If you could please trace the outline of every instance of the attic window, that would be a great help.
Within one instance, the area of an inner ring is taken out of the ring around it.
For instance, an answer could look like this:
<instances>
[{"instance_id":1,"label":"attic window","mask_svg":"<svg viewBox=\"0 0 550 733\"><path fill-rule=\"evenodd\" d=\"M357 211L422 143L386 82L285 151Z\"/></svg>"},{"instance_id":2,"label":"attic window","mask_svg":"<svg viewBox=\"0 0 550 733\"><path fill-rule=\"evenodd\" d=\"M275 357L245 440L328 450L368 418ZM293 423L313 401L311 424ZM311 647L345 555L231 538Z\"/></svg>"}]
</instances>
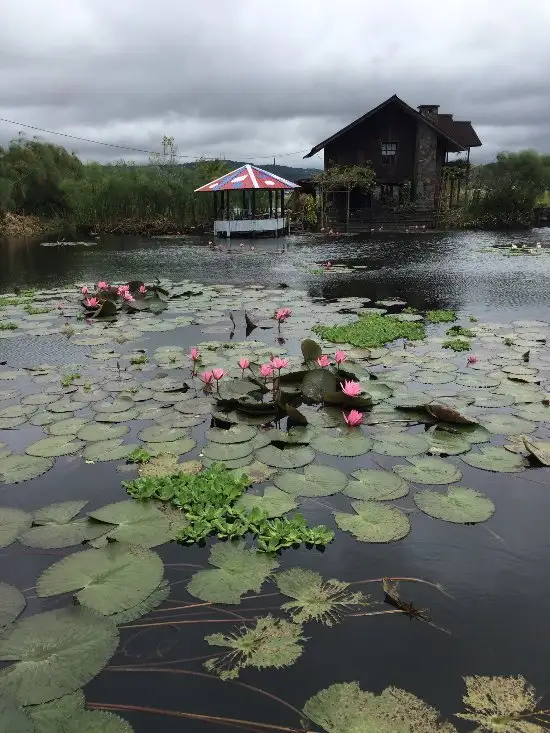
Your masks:
<instances>
[{"instance_id":1,"label":"attic window","mask_svg":"<svg viewBox=\"0 0 550 733\"><path fill-rule=\"evenodd\" d=\"M382 163L387 164L391 164L395 163L397 151L398 144L394 142L383 142L381 145L381 149Z\"/></svg>"}]
</instances>

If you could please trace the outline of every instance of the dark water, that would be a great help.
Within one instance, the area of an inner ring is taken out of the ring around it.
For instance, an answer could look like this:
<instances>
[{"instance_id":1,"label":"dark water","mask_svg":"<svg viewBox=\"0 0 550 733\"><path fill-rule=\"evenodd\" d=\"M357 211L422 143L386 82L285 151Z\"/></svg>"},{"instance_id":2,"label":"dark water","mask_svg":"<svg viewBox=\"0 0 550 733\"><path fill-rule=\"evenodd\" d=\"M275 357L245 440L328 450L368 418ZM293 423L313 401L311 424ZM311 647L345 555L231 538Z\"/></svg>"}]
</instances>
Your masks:
<instances>
[{"instance_id":1,"label":"dark water","mask_svg":"<svg viewBox=\"0 0 550 733\"><path fill-rule=\"evenodd\" d=\"M411 516L412 532L404 541L382 546L360 543L342 532L323 554L302 549L284 554L284 566L311 567L326 576L355 582L387 575L422 578L442 584L452 599L426 585L407 583L403 593L420 607L429 609L434 622L450 634L398 615L348 618L332 628L310 623L304 629L310 639L296 665L285 670L242 671L239 681L270 693L300 708L313 693L336 682L357 680L364 689L378 691L391 684L414 692L449 716L461 710L462 675L525 675L549 704L550 698L549 652L550 580L550 488L544 468L517 476L483 472L484 486L470 481L474 469L451 457L464 473L461 485L478 487L494 500L498 510L488 525L473 527L434 521L420 512ZM550 229L521 235L450 234L418 237L327 238L302 237L254 243L255 252L221 253L189 241L110 239L95 247L41 247L20 242L4 244L0 252L0 292L17 286L38 288L108 278L158 277L239 284L285 282L319 296L363 295L375 299L399 295L411 305L459 308L487 320L548 319L549 260L545 258L509 258L477 251L498 241L546 242L550 246ZM253 689L196 675L204 671L200 661L186 661L209 653L203 635L231 629L223 614L196 612L201 624L122 630L120 650L110 665L143 665L130 671L105 671L85 689L90 702L125 704L258 721L299 728L298 716L276 700ZM61 458L46 475L17 487L0 488L2 503L25 508L68 499L90 499L89 510L126 497L113 464L84 465L81 459ZM15 544L0 556L1 579L24 589L33 585L38 574L56 559L56 554L30 554ZM172 586L171 600L191 601L184 584L195 569L177 563L207 565L207 550L170 545L160 548ZM137 733L168 733L235 730L219 724L136 712L125 713ZM310 270L327 259L340 263L365 265L369 269L346 275L313 275ZM148 349L160 343L194 344L197 336L191 328L152 336L146 343ZM333 523L322 500L305 500L301 510L311 523ZM249 617L258 609L279 608L281 597L251 600L231 610ZM370 453L357 458L337 460L343 471L376 466ZM379 584L354 586L382 600ZM0 431L0 439L16 446L17 431ZM376 455L377 464L390 467L396 459ZM330 497L331 506L348 506L345 497ZM63 605L57 598L29 610ZM459 730L471 730L473 726L457 722ZM174 611L173 619L194 618ZM5 344L24 352L13 340ZM395 503L410 506L410 498ZM199 438L203 427L192 429Z\"/></svg>"}]
</instances>

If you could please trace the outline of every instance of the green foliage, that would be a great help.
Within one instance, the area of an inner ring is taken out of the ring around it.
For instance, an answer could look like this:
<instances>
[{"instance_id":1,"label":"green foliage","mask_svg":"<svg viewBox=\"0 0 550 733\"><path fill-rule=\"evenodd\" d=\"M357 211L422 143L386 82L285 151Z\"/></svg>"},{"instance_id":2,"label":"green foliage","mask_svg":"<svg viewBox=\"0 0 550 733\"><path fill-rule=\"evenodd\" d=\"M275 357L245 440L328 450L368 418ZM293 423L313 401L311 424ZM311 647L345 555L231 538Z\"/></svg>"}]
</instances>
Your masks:
<instances>
[{"instance_id":1,"label":"green foliage","mask_svg":"<svg viewBox=\"0 0 550 733\"><path fill-rule=\"evenodd\" d=\"M475 332L471 329L466 328L458 326L454 326L446 331L446 335L456 337L458 336L466 338L473 338L476 336Z\"/></svg>"},{"instance_id":2,"label":"green foliage","mask_svg":"<svg viewBox=\"0 0 550 733\"><path fill-rule=\"evenodd\" d=\"M352 324L337 326L330 326L316 325L311 329L323 339L336 343L346 343L365 348L381 347L398 339L419 340L425 338L425 330L422 324L415 322L404 322L390 316L376 314L362 317Z\"/></svg>"},{"instance_id":3,"label":"green foliage","mask_svg":"<svg viewBox=\"0 0 550 733\"><path fill-rule=\"evenodd\" d=\"M300 514L290 519L269 519L267 513L256 506L249 510L235 505L251 482L245 473L236 474L217 463L206 470L190 475L150 476L123 483L129 494L139 500L153 500L170 503L182 511L182 517L188 522L178 533L177 539L187 545L202 541L212 534L216 534L219 539L239 539L250 533L255 536L258 549L267 552L273 552L303 543L323 547L333 539L334 533L323 526L310 528Z\"/></svg>"},{"instance_id":4,"label":"green foliage","mask_svg":"<svg viewBox=\"0 0 550 733\"><path fill-rule=\"evenodd\" d=\"M135 355L130 358L130 363L133 365L140 365L147 364L148 362L148 358L146 354L138 354L140 355Z\"/></svg>"},{"instance_id":5,"label":"green foliage","mask_svg":"<svg viewBox=\"0 0 550 733\"><path fill-rule=\"evenodd\" d=\"M373 168L369 165L362 165L339 166L335 165L328 168L313 177L316 183L320 185L322 189L327 191L342 190L349 190L356 187L366 191L372 190L376 180L376 174Z\"/></svg>"},{"instance_id":6,"label":"green foliage","mask_svg":"<svg viewBox=\"0 0 550 733\"><path fill-rule=\"evenodd\" d=\"M42 308L33 306L32 303L28 303L22 308L30 315L36 315L48 313L51 309L46 307Z\"/></svg>"},{"instance_id":7,"label":"green foliage","mask_svg":"<svg viewBox=\"0 0 550 733\"><path fill-rule=\"evenodd\" d=\"M0 330L4 331L5 330L15 330L18 328L17 324L16 324L12 322L4 322L0 323Z\"/></svg>"},{"instance_id":8,"label":"green foliage","mask_svg":"<svg viewBox=\"0 0 550 733\"><path fill-rule=\"evenodd\" d=\"M441 347L447 349L451 349L456 352L469 351L471 347L470 342L460 338L455 339L450 339L443 341Z\"/></svg>"},{"instance_id":9,"label":"green foliage","mask_svg":"<svg viewBox=\"0 0 550 733\"><path fill-rule=\"evenodd\" d=\"M70 374L63 376L61 380L61 386L64 387L70 387L75 380L80 379L81 375L78 373L70 373Z\"/></svg>"},{"instance_id":10,"label":"green foliage","mask_svg":"<svg viewBox=\"0 0 550 733\"><path fill-rule=\"evenodd\" d=\"M146 449L141 448L137 448L132 451L126 458L127 463L137 463L142 464L147 463L151 460L152 456Z\"/></svg>"},{"instance_id":11,"label":"green foliage","mask_svg":"<svg viewBox=\"0 0 550 733\"><path fill-rule=\"evenodd\" d=\"M452 322L458 319L455 311L449 310L431 310L426 312L426 316L427 320L432 323L441 323Z\"/></svg>"}]
</instances>

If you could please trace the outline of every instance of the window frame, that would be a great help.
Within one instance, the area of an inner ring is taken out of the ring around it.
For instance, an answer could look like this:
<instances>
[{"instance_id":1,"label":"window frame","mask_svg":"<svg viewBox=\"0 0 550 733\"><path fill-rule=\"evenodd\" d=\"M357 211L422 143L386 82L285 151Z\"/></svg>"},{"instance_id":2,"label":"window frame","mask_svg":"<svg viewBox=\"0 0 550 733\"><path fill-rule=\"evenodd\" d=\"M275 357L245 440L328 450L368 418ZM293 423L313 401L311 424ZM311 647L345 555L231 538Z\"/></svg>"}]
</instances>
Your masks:
<instances>
[{"instance_id":1,"label":"window frame","mask_svg":"<svg viewBox=\"0 0 550 733\"><path fill-rule=\"evenodd\" d=\"M399 147L399 143L395 141L382 141L380 150L382 165L394 165L396 161ZM383 151L388 148L392 148L392 152L390 153Z\"/></svg>"}]
</instances>

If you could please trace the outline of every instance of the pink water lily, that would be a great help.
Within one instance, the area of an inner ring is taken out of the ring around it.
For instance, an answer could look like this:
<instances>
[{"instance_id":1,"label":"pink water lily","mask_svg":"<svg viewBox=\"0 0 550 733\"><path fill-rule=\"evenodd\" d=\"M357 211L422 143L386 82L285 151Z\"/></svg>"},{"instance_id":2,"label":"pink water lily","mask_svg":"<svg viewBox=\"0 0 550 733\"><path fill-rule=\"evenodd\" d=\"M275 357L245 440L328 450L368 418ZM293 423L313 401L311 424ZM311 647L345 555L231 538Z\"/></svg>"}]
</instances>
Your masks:
<instances>
[{"instance_id":1,"label":"pink water lily","mask_svg":"<svg viewBox=\"0 0 550 733\"><path fill-rule=\"evenodd\" d=\"M95 308L99 306L99 301L96 297L92 297L90 298L86 298L86 306L90 308Z\"/></svg>"},{"instance_id":2,"label":"pink water lily","mask_svg":"<svg viewBox=\"0 0 550 733\"><path fill-rule=\"evenodd\" d=\"M218 381L222 379L227 373L224 369L220 368L217 368L212 370L213 376L216 381Z\"/></svg>"},{"instance_id":3,"label":"pink water lily","mask_svg":"<svg viewBox=\"0 0 550 733\"><path fill-rule=\"evenodd\" d=\"M271 364L265 364L261 365L259 370L261 375L262 376L266 379L274 374L273 373L273 369Z\"/></svg>"},{"instance_id":4,"label":"pink water lily","mask_svg":"<svg viewBox=\"0 0 550 733\"><path fill-rule=\"evenodd\" d=\"M198 361L200 359L201 355L199 349L196 347L192 347L188 356L194 362Z\"/></svg>"},{"instance_id":5,"label":"pink water lily","mask_svg":"<svg viewBox=\"0 0 550 733\"><path fill-rule=\"evenodd\" d=\"M274 317L278 322L279 330L282 323L290 317L292 313L291 309L287 308L279 308L275 313Z\"/></svg>"},{"instance_id":6,"label":"pink water lily","mask_svg":"<svg viewBox=\"0 0 550 733\"><path fill-rule=\"evenodd\" d=\"M328 367L331 363L331 358L326 355L322 355L316 359L318 365L322 368Z\"/></svg>"},{"instance_id":7,"label":"pink water lily","mask_svg":"<svg viewBox=\"0 0 550 733\"><path fill-rule=\"evenodd\" d=\"M478 360L477 356L473 355L469 355L467 359L467 363L470 364L475 364Z\"/></svg>"},{"instance_id":8,"label":"pink water lily","mask_svg":"<svg viewBox=\"0 0 550 733\"><path fill-rule=\"evenodd\" d=\"M139 288L139 293L141 294L145 294L147 292L147 288L142 283Z\"/></svg>"},{"instance_id":9,"label":"pink water lily","mask_svg":"<svg viewBox=\"0 0 550 733\"><path fill-rule=\"evenodd\" d=\"M83 286L81 289L81 293L84 295L86 295L90 292L89 291L87 286Z\"/></svg>"},{"instance_id":10,"label":"pink water lily","mask_svg":"<svg viewBox=\"0 0 550 733\"><path fill-rule=\"evenodd\" d=\"M135 298L128 292L130 291L124 291L122 294L123 300L126 302L134 302L135 300Z\"/></svg>"},{"instance_id":11,"label":"pink water lily","mask_svg":"<svg viewBox=\"0 0 550 733\"><path fill-rule=\"evenodd\" d=\"M109 288L109 284L105 281L99 281L97 284L98 291L99 290L105 290Z\"/></svg>"},{"instance_id":12,"label":"pink water lily","mask_svg":"<svg viewBox=\"0 0 550 733\"><path fill-rule=\"evenodd\" d=\"M344 351L340 350L339 350L335 352L335 356L334 358L337 365L341 364L347 360L347 357Z\"/></svg>"},{"instance_id":13,"label":"pink water lily","mask_svg":"<svg viewBox=\"0 0 550 733\"><path fill-rule=\"evenodd\" d=\"M242 371L242 378L244 378L244 371L250 367L250 361L248 358L242 357L243 358L239 359L238 364Z\"/></svg>"},{"instance_id":14,"label":"pink water lily","mask_svg":"<svg viewBox=\"0 0 550 733\"><path fill-rule=\"evenodd\" d=\"M362 390L360 383L355 381L345 380L342 386L342 392L347 396L352 397L356 397L361 394Z\"/></svg>"},{"instance_id":15,"label":"pink water lily","mask_svg":"<svg viewBox=\"0 0 550 733\"><path fill-rule=\"evenodd\" d=\"M117 294L120 296L124 296L125 293L129 293L129 289L130 289L128 285L119 285L117 289Z\"/></svg>"},{"instance_id":16,"label":"pink water lily","mask_svg":"<svg viewBox=\"0 0 550 733\"><path fill-rule=\"evenodd\" d=\"M356 410L351 410L347 415L343 412L344 419L348 426L353 427L359 426L363 421L363 417L362 413Z\"/></svg>"},{"instance_id":17,"label":"pink water lily","mask_svg":"<svg viewBox=\"0 0 550 733\"><path fill-rule=\"evenodd\" d=\"M201 374L199 378L206 386L211 385L214 380L214 375L212 371L206 371Z\"/></svg>"},{"instance_id":18,"label":"pink water lily","mask_svg":"<svg viewBox=\"0 0 550 733\"><path fill-rule=\"evenodd\" d=\"M332 263L329 261L328 261L322 266L326 269L331 269L332 267ZM332 230L328 233L332 234Z\"/></svg>"},{"instance_id":19,"label":"pink water lily","mask_svg":"<svg viewBox=\"0 0 550 733\"><path fill-rule=\"evenodd\" d=\"M284 368L288 367L289 363L289 358L284 358L276 357L272 356L270 360L271 366L279 371Z\"/></svg>"}]
</instances>

